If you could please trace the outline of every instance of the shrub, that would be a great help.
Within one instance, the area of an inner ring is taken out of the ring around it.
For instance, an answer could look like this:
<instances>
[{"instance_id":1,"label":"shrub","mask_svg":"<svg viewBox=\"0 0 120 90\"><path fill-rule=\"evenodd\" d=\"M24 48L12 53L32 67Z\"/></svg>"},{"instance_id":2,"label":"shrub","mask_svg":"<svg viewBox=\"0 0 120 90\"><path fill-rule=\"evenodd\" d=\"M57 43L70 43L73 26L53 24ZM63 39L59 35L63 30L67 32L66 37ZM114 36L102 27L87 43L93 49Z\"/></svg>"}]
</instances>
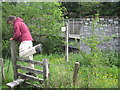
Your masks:
<instances>
[{"instance_id":1,"label":"shrub","mask_svg":"<svg viewBox=\"0 0 120 90\"><path fill-rule=\"evenodd\" d=\"M4 2L6 3L2 3L2 23L3 33L2 31L3 38L2 36L3 41L5 40L9 41L10 37L11 39L13 29L12 27L6 24L6 20L8 16L13 15L20 17L21 17L28 26L35 41L43 43L45 50L46 53L50 53L52 52L59 51L62 49L58 48L62 41L63 40L59 38L59 32L61 32L61 28L63 24L63 15L62 11L64 8L59 6L61 6L61 3L55 2L48 3L48 2L15 2ZM4 46L3 50L7 49ZM43 36L45 37L41 37L41 35ZM5 51L4 53L6 53Z\"/></svg>"}]
</instances>

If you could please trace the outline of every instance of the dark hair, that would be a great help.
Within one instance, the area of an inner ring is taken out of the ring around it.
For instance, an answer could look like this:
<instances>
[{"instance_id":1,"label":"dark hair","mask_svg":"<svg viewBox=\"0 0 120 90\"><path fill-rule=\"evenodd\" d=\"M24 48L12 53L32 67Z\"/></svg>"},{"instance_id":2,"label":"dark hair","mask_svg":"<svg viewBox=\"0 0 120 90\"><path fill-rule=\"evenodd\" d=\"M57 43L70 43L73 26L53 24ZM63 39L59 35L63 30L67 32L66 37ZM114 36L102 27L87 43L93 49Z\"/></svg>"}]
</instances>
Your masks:
<instances>
[{"instance_id":1,"label":"dark hair","mask_svg":"<svg viewBox=\"0 0 120 90\"><path fill-rule=\"evenodd\" d=\"M9 21L12 21L18 17L14 16L9 16L7 19L7 23L8 25Z\"/></svg>"}]
</instances>

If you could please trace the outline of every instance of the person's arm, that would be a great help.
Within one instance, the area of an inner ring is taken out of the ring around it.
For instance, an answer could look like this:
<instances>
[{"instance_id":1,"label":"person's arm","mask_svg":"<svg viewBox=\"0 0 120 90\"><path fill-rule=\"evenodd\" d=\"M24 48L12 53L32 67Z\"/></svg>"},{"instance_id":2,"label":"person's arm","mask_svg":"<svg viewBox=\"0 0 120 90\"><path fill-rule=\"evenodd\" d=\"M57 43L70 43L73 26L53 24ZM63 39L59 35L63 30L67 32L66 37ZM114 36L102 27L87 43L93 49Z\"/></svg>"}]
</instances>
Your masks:
<instances>
[{"instance_id":1,"label":"person's arm","mask_svg":"<svg viewBox=\"0 0 120 90\"><path fill-rule=\"evenodd\" d=\"M14 27L14 34L12 38L10 39L14 40L18 40L21 36L20 28L20 24L16 24Z\"/></svg>"}]
</instances>

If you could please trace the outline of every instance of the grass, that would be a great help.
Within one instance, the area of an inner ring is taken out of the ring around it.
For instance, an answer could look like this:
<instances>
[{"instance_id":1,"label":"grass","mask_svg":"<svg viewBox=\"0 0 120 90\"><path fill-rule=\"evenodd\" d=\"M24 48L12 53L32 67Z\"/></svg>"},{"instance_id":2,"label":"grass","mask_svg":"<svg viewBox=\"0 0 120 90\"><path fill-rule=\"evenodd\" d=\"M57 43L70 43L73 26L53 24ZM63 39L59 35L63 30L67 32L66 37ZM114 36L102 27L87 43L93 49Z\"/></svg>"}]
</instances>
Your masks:
<instances>
[{"instance_id":1,"label":"grass","mask_svg":"<svg viewBox=\"0 0 120 90\"><path fill-rule=\"evenodd\" d=\"M92 67L89 65L89 61L86 60L82 58L83 57L79 54L70 54L69 57L69 62L65 62L64 55L52 54L50 55L36 55L34 56L34 60L41 61L45 58L49 59L50 65L50 77L48 81L49 82L48 85L49 88L118 88L118 67L114 65L110 66L108 64L108 66L104 64L98 67ZM8 65L8 60L6 60L5 67L5 82L3 84L3 88L7 88L5 84L9 82L13 81L13 74L12 67L12 63L10 63L10 68L8 72L7 73ZM77 82L75 86L73 84L73 74L75 61L79 61L81 64L80 69L78 73L78 78ZM38 66L34 67L36 68L39 69L43 69ZM35 84L40 84L36 82L35 82ZM30 82L34 83L33 81ZM113 60L115 58L114 56ZM23 65L23 63L21 63L22 65ZM26 66L26 64L24 64L24 65ZM44 85L41 86L44 87ZM25 73L24 70L23 72ZM40 77L42 76L37 76Z\"/></svg>"}]
</instances>

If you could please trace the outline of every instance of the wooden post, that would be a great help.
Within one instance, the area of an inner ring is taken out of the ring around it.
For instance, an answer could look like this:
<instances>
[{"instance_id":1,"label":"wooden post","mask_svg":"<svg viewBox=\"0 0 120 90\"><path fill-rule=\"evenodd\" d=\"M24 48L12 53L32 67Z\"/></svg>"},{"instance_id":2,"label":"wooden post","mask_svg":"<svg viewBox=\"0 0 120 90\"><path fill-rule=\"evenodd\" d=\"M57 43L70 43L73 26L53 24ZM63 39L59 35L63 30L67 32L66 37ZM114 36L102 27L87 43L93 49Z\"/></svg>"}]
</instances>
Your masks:
<instances>
[{"instance_id":1,"label":"wooden post","mask_svg":"<svg viewBox=\"0 0 120 90\"><path fill-rule=\"evenodd\" d=\"M44 59L43 62L43 77L45 81L45 86L47 86L47 81L45 80L48 80L49 74L49 66L48 68L49 60L48 59Z\"/></svg>"},{"instance_id":2,"label":"wooden post","mask_svg":"<svg viewBox=\"0 0 120 90\"><path fill-rule=\"evenodd\" d=\"M74 87L77 81L78 73L80 67L80 63L79 62L75 62L75 65L73 78L73 83Z\"/></svg>"},{"instance_id":3,"label":"wooden post","mask_svg":"<svg viewBox=\"0 0 120 90\"><path fill-rule=\"evenodd\" d=\"M65 36L65 40L67 44L66 43L65 52L65 59L67 63L69 59L68 56L69 58L68 54L69 56L68 49L68 41L69 37L68 26L70 24L66 23L66 30L65 34L66 32Z\"/></svg>"},{"instance_id":4,"label":"wooden post","mask_svg":"<svg viewBox=\"0 0 120 90\"><path fill-rule=\"evenodd\" d=\"M3 60L4 59L0 58L0 72L1 76L0 74L1 77L0 78L2 78L2 82L6 81L5 80L4 69L4 65Z\"/></svg>"},{"instance_id":5,"label":"wooden post","mask_svg":"<svg viewBox=\"0 0 120 90\"><path fill-rule=\"evenodd\" d=\"M14 79L17 79L18 77L17 73L16 60L17 55L16 46L16 42L14 40L10 40L11 55L12 61L14 76Z\"/></svg>"}]
</instances>

